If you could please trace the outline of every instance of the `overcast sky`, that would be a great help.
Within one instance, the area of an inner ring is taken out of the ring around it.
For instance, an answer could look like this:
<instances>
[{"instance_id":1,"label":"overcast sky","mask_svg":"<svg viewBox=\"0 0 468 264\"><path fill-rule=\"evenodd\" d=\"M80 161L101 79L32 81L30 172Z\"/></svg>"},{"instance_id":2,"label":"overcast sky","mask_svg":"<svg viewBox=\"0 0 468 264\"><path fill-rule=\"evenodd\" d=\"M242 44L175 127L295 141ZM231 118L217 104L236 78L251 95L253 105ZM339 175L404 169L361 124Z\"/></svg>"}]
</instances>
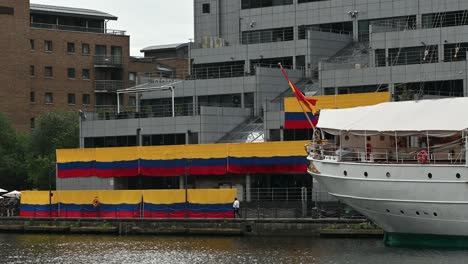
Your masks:
<instances>
[{"instance_id":1,"label":"overcast sky","mask_svg":"<svg viewBox=\"0 0 468 264\"><path fill-rule=\"evenodd\" d=\"M155 45L178 43L188 42L190 38L193 38L193 0L31 0L32 3L41 4L74 7L99 10L113 15L118 17L118 21L110 21L107 28L111 29L126 30L130 37L131 56L141 56L143 54L138 51L145 47Z\"/></svg>"}]
</instances>

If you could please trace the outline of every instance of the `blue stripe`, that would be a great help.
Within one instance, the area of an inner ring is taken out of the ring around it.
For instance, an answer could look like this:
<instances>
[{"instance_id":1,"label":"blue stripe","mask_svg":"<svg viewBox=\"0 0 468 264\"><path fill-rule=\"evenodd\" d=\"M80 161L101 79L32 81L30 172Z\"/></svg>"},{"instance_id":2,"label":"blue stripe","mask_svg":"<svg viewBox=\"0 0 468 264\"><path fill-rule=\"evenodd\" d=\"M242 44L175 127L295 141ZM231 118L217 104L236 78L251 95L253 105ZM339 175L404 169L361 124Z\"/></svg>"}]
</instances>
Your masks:
<instances>
[{"instance_id":1,"label":"blue stripe","mask_svg":"<svg viewBox=\"0 0 468 264\"><path fill-rule=\"evenodd\" d=\"M227 164L227 158L212 158L210 159L193 159L191 165L192 166L222 166Z\"/></svg>"},{"instance_id":2,"label":"blue stripe","mask_svg":"<svg viewBox=\"0 0 468 264\"><path fill-rule=\"evenodd\" d=\"M146 160L142 159L141 161L140 159L140 165L141 167L150 168L156 168L161 167L165 168L176 167L181 167L186 165L186 161L185 159L167 160Z\"/></svg>"},{"instance_id":3,"label":"blue stripe","mask_svg":"<svg viewBox=\"0 0 468 264\"><path fill-rule=\"evenodd\" d=\"M79 212L84 211L93 212L97 210L93 205L88 205L72 204L68 204L60 203L60 210L74 212Z\"/></svg>"},{"instance_id":4,"label":"blue stripe","mask_svg":"<svg viewBox=\"0 0 468 264\"><path fill-rule=\"evenodd\" d=\"M35 212L48 212L50 211L48 203L47 205L35 205L25 204L21 204L20 207L20 211ZM52 204L51 207L53 211L59 210L58 209L58 204Z\"/></svg>"},{"instance_id":5,"label":"blue stripe","mask_svg":"<svg viewBox=\"0 0 468 264\"><path fill-rule=\"evenodd\" d=\"M301 112L285 112L285 120L298 121L308 120L306 119L305 113ZM315 116L311 113L307 113L310 119L313 120L315 119Z\"/></svg>"},{"instance_id":6,"label":"blue stripe","mask_svg":"<svg viewBox=\"0 0 468 264\"><path fill-rule=\"evenodd\" d=\"M57 164L58 170L63 170L82 169L90 169L95 167L95 161L91 161L87 162L75 162L59 163Z\"/></svg>"},{"instance_id":7,"label":"blue stripe","mask_svg":"<svg viewBox=\"0 0 468 264\"><path fill-rule=\"evenodd\" d=\"M64 171L62 170L84 169L90 169L94 168L102 170L111 169L120 169L137 168L138 166L138 160L133 160L131 161L125 161L103 162L98 162L94 161L84 162L77 162L59 163L58 165L58 169Z\"/></svg>"},{"instance_id":8,"label":"blue stripe","mask_svg":"<svg viewBox=\"0 0 468 264\"><path fill-rule=\"evenodd\" d=\"M241 166L252 165L276 165L299 164L306 164L307 162L305 155L304 156L300 156L280 157L273 157L265 158L251 157L241 158L233 157L229 157L229 164Z\"/></svg>"},{"instance_id":9,"label":"blue stripe","mask_svg":"<svg viewBox=\"0 0 468 264\"><path fill-rule=\"evenodd\" d=\"M144 203L144 209L145 211L160 212L165 212L178 211L185 210L186 206L186 203L165 204L158 204Z\"/></svg>"},{"instance_id":10,"label":"blue stripe","mask_svg":"<svg viewBox=\"0 0 468 264\"><path fill-rule=\"evenodd\" d=\"M227 204L189 204L189 209L190 211L209 212L226 212L231 211L233 210L232 205L231 203Z\"/></svg>"}]
</instances>

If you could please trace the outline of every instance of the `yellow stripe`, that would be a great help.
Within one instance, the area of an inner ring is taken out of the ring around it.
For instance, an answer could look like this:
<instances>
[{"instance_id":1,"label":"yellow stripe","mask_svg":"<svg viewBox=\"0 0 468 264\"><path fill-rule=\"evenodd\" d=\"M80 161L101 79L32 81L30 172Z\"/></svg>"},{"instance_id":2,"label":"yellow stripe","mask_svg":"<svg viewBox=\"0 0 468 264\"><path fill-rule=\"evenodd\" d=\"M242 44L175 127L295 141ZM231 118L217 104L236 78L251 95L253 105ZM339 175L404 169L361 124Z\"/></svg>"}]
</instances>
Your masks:
<instances>
[{"instance_id":1,"label":"yellow stripe","mask_svg":"<svg viewBox=\"0 0 468 264\"><path fill-rule=\"evenodd\" d=\"M21 204L38 205L49 205L49 192L47 191L22 191L21 194ZM52 204L56 204L58 202L58 198L55 191L52 192L53 195L52 198Z\"/></svg>"},{"instance_id":2,"label":"yellow stripe","mask_svg":"<svg viewBox=\"0 0 468 264\"><path fill-rule=\"evenodd\" d=\"M229 156L242 158L245 157L277 157L300 156L306 156L306 153L304 147L309 141L289 141L285 142L276 142L254 143L229 144Z\"/></svg>"},{"instance_id":3,"label":"yellow stripe","mask_svg":"<svg viewBox=\"0 0 468 264\"><path fill-rule=\"evenodd\" d=\"M354 94L332 95L322 96L306 97L309 98L317 99L317 103L314 109L325 109L348 108L372 105L390 101L390 92L380 92L378 93L364 93ZM303 112L301 107L300 107L299 103L295 97L284 98L285 112Z\"/></svg>"},{"instance_id":4,"label":"yellow stripe","mask_svg":"<svg viewBox=\"0 0 468 264\"><path fill-rule=\"evenodd\" d=\"M158 204L166 204L185 203L185 190L144 190L143 193L143 198L145 203Z\"/></svg>"},{"instance_id":5,"label":"yellow stripe","mask_svg":"<svg viewBox=\"0 0 468 264\"><path fill-rule=\"evenodd\" d=\"M223 158L227 158L228 148L228 144L201 144L199 145L187 145L185 146L186 150L186 155L184 155L188 158L197 159Z\"/></svg>"},{"instance_id":6,"label":"yellow stripe","mask_svg":"<svg viewBox=\"0 0 468 264\"><path fill-rule=\"evenodd\" d=\"M137 160L139 157L138 148L136 147L121 147L119 148L97 148L96 151L96 161L101 162L123 161L128 161Z\"/></svg>"},{"instance_id":7,"label":"yellow stripe","mask_svg":"<svg viewBox=\"0 0 468 264\"><path fill-rule=\"evenodd\" d=\"M175 145L173 146L160 146L144 147L140 147L139 150L140 157L141 159L150 160L171 160L184 158L186 154L186 146L184 145Z\"/></svg>"},{"instance_id":8,"label":"yellow stripe","mask_svg":"<svg viewBox=\"0 0 468 264\"><path fill-rule=\"evenodd\" d=\"M100 195L100 191L96 190L85 191L81 190L82 191L59 191L57 195L58 199L61 203L70 204L91 205L96 196L98 199Z\"/></svg>"},{"instance_id":9,"label":"yellow stripe","mask_svg":"<svg viewBox=\"0 0 468 264\"><path fill-rule=\"evenodd\" d=\"M187 191L188 199L189 203L202 204L221 204L232 203L237 194L237 189L191 189Z\"/></svg>"},{"instance_id":10,"label":"yellow stripe","mask_svg":"<svg viewBox=\"0 0 468 264\"><path fill-rule=\"evenodd\" d=\"M96 149L92 149L88 148L86 149L60 149L56 150L57 161L58 163L75 162L83 162L94 161L96 157Z\"/></svg>"},{"instance_id":11,"label":"yellow stripe","mask_svg":"<svg viewBox=\"0 0 468 264\"><path fill-rule=\"evenodd\" d=\"M113 205L122 204L137 204L141 203L142 197L142 191L140 190L126 190L124 191L100 191L98 197L100 203Z\"/></svg>"}]
</instances>

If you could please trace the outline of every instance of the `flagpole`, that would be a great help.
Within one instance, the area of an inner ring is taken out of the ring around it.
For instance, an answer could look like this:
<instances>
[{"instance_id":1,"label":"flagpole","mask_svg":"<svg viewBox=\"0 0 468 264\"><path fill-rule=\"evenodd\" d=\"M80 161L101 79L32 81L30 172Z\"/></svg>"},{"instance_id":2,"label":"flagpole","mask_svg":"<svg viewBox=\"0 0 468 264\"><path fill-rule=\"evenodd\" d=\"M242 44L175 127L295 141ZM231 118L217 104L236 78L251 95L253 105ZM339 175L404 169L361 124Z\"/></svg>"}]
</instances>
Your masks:
<instances>
[{"instance_id":1,"label":"flagpole","mask_svg":"<svg viewBox=\"0 0 468 264\"><path fill-rule=\"evenodd\" d=\"M313 124L313 123L307 113L308 113L304 108L300 101L298 100L297 95L295 96L300 106L308 121L312 128L314 133L313 133L315 136L315 131L316 127ZM292 88L294 93L298 92L294 90L293 86L294 86L287 75L287 74L282 66L282 64L280 63L278 63L283 73L283 74L287 80L288 81L288 85Z\"/></svg>"}]
</instances>

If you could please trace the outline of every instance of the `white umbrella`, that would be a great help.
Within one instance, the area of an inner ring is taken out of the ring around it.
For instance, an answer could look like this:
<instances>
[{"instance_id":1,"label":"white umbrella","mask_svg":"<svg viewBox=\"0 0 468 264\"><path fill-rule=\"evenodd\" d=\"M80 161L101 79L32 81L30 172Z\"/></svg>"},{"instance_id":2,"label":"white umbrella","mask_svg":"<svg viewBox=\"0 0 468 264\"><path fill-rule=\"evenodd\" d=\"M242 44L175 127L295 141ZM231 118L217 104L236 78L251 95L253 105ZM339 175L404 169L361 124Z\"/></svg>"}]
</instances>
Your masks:
<instances>
[{"instance_id":1,"label":"white umbrella","mask_svg":"<svg viewBox=\"0 0 468 264\"><path fill-rule=\"evenodd\" d=\"M13 191L12 191L3 195L5 197L16 198L20 198L21 194L21 192L15 190Z\"/></svg>"},{"instance_id":2,"label":"white umbrella","mask_svg":"<svg viewBox=\"0 0 468 264\"><path fill-rule=\"evenodd\" d=\"M0 193L7 192L9 192L7 190L3 189L0 188Z\"/></svg>"}]
</instances>

